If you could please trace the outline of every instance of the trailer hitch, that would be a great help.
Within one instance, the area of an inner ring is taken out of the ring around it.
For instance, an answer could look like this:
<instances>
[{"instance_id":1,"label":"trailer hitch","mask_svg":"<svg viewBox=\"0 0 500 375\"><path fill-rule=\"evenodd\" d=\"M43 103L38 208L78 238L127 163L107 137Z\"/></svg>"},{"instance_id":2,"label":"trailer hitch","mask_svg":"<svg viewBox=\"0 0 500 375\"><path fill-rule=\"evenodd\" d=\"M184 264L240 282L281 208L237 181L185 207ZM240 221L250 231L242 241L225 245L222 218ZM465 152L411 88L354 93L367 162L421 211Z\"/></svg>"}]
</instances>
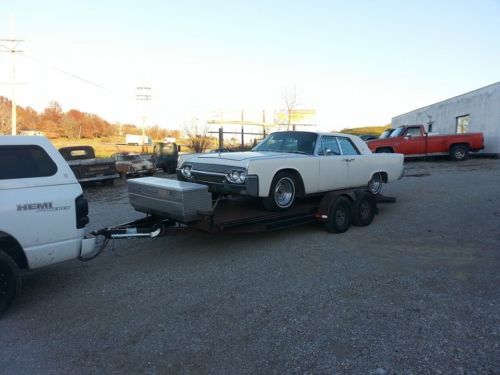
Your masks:
<instances>
[{"instance_id":1,"label":"trailer hitch","mask_svg":"<svg viewBox=\"0 0 500 375\"><path fill-rule=\"evenodd\" d=\"M103 240L98 245L95 253L88 257L79 256L79 260L86 261L96 258L107 246L110 240L118 239L139 238L154 238L166 234L166 228L176 224L175 221L153 216L147 216L147 217L127 223L121 224L117 226L104 228L90 232L90 235L96 237L102 236Z\"/></svg>"}]
</instances>

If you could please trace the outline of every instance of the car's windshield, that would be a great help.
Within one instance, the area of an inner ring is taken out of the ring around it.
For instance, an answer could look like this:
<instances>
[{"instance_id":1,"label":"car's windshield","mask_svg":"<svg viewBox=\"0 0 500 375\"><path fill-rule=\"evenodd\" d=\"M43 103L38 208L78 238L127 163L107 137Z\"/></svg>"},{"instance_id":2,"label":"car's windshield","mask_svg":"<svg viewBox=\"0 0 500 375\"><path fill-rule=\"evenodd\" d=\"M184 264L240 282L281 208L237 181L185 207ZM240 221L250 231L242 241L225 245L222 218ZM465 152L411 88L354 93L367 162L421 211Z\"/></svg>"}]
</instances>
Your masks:
<instances>
[{"instance_id":1,"label":"car's windshield","mask_svg":"<svg viewBox=\"0 0 500 375\"><path fill-rule=\"evenodd\" d=\"M307 154L311 156L314 152L318 135L314 133L288 131L290 132L279 132L271 134L253 149L252 151L267 151L289 153Z\"/></svg>"},{"instance_id":2,"label":"car's windshield","mask_svg":"<svg viewBox=\"0 0 500 375\"><path fill-rule=\"evenodd\" d=\"M393 131L393 129L388 129L384 131L379 137L379 139L384 139L389 138Z\"/></svg>"},{"instance_id":3,"label":"car's windshield","mask_svg":"<svg viewBox=\"0 0 500 375\"><path fill-rule=\"evenodd\" d=\"M393 138L401 136L401 135L405 128L403 127L399 127L397 128L390 134L390 138Z\"/></svg>"}]
</instances>

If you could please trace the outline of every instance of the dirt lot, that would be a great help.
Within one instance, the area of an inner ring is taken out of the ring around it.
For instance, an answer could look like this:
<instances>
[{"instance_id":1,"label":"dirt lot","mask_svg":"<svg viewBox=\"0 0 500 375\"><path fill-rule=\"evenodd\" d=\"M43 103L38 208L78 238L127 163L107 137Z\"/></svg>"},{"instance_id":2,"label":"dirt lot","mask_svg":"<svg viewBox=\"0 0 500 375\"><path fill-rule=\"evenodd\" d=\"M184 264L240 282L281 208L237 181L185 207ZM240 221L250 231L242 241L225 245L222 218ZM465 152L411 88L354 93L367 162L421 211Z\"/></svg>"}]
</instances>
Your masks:
<instances>
[{"instance_id":1,"label":"dirt lot","mask_svg":"<svg viewBox=\"0 0 500 375\"><path fill-rule=\"evenodd\" d=\"M319 224L269 233L212 235L187 229L175 231L159 239L117 241L95 260L85 263L73 261L25 274L22 294L0 323L0 373L202 373L225 374L288 373L418 374L427 373L458 374L499 374L500 367L500 160L474 159L461 163L444 161L407 163L407 177L384 188L385 194L397 197L397 203L380 205L380 213L369 227L352 229L341 235L328 234ZM125 185L120 183L112 187L94 187L86 189L91 211L91 229L121 223L141 216L128 205Z\"/></svg>"}]
</instances>

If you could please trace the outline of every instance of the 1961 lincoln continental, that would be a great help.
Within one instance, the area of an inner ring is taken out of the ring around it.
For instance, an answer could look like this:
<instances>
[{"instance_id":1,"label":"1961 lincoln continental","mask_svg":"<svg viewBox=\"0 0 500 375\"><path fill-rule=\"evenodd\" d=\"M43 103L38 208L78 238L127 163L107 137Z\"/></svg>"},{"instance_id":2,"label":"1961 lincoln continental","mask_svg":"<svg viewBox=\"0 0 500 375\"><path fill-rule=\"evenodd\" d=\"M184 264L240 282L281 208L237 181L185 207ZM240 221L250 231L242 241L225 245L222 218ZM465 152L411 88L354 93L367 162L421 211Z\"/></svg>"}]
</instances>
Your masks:
<instances>
[{"instance_id":1,"label":"1961 lincoln continental","mask_svg":"<svg viewBox=\"0 0 500 375\"><path fill-rule=\"evenodd\" d=\"M297 197L304 197L347 188L366 188L374 194L380 193L382 184L399 179L403 174L403 154L382 153L376 154L371 152L365 142L356 136L339 133L323 133L292 131L272 133L252 150L247 152L212 153L180 155L176 174L179 180L194 182L208 185L211 192L226 194L238 194L263 198L264 208L271 210L285 210L291 207Z\"/></svg>"}]
</instances>

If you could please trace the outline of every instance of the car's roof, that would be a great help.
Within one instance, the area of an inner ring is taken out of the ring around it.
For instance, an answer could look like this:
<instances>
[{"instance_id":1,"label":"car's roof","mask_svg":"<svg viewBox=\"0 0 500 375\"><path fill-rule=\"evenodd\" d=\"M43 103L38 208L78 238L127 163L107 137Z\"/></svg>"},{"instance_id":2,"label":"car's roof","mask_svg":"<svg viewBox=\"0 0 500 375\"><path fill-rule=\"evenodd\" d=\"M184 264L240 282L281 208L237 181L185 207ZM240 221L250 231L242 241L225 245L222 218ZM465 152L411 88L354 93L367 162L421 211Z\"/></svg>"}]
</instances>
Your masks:
<instances>
[{"instance_id":1,"label":"car's roof","mask_svg":"<svg viewBox=\"0 0 500 375\"><path fill-rule=\"evenodd\" d=\"M351 137L355 135L345 133L335 132L325 132L305 131L277 131L270 134L281 133L307 133L320 135L331 136L346 136Z\"/></svg>"}]
</instances>

